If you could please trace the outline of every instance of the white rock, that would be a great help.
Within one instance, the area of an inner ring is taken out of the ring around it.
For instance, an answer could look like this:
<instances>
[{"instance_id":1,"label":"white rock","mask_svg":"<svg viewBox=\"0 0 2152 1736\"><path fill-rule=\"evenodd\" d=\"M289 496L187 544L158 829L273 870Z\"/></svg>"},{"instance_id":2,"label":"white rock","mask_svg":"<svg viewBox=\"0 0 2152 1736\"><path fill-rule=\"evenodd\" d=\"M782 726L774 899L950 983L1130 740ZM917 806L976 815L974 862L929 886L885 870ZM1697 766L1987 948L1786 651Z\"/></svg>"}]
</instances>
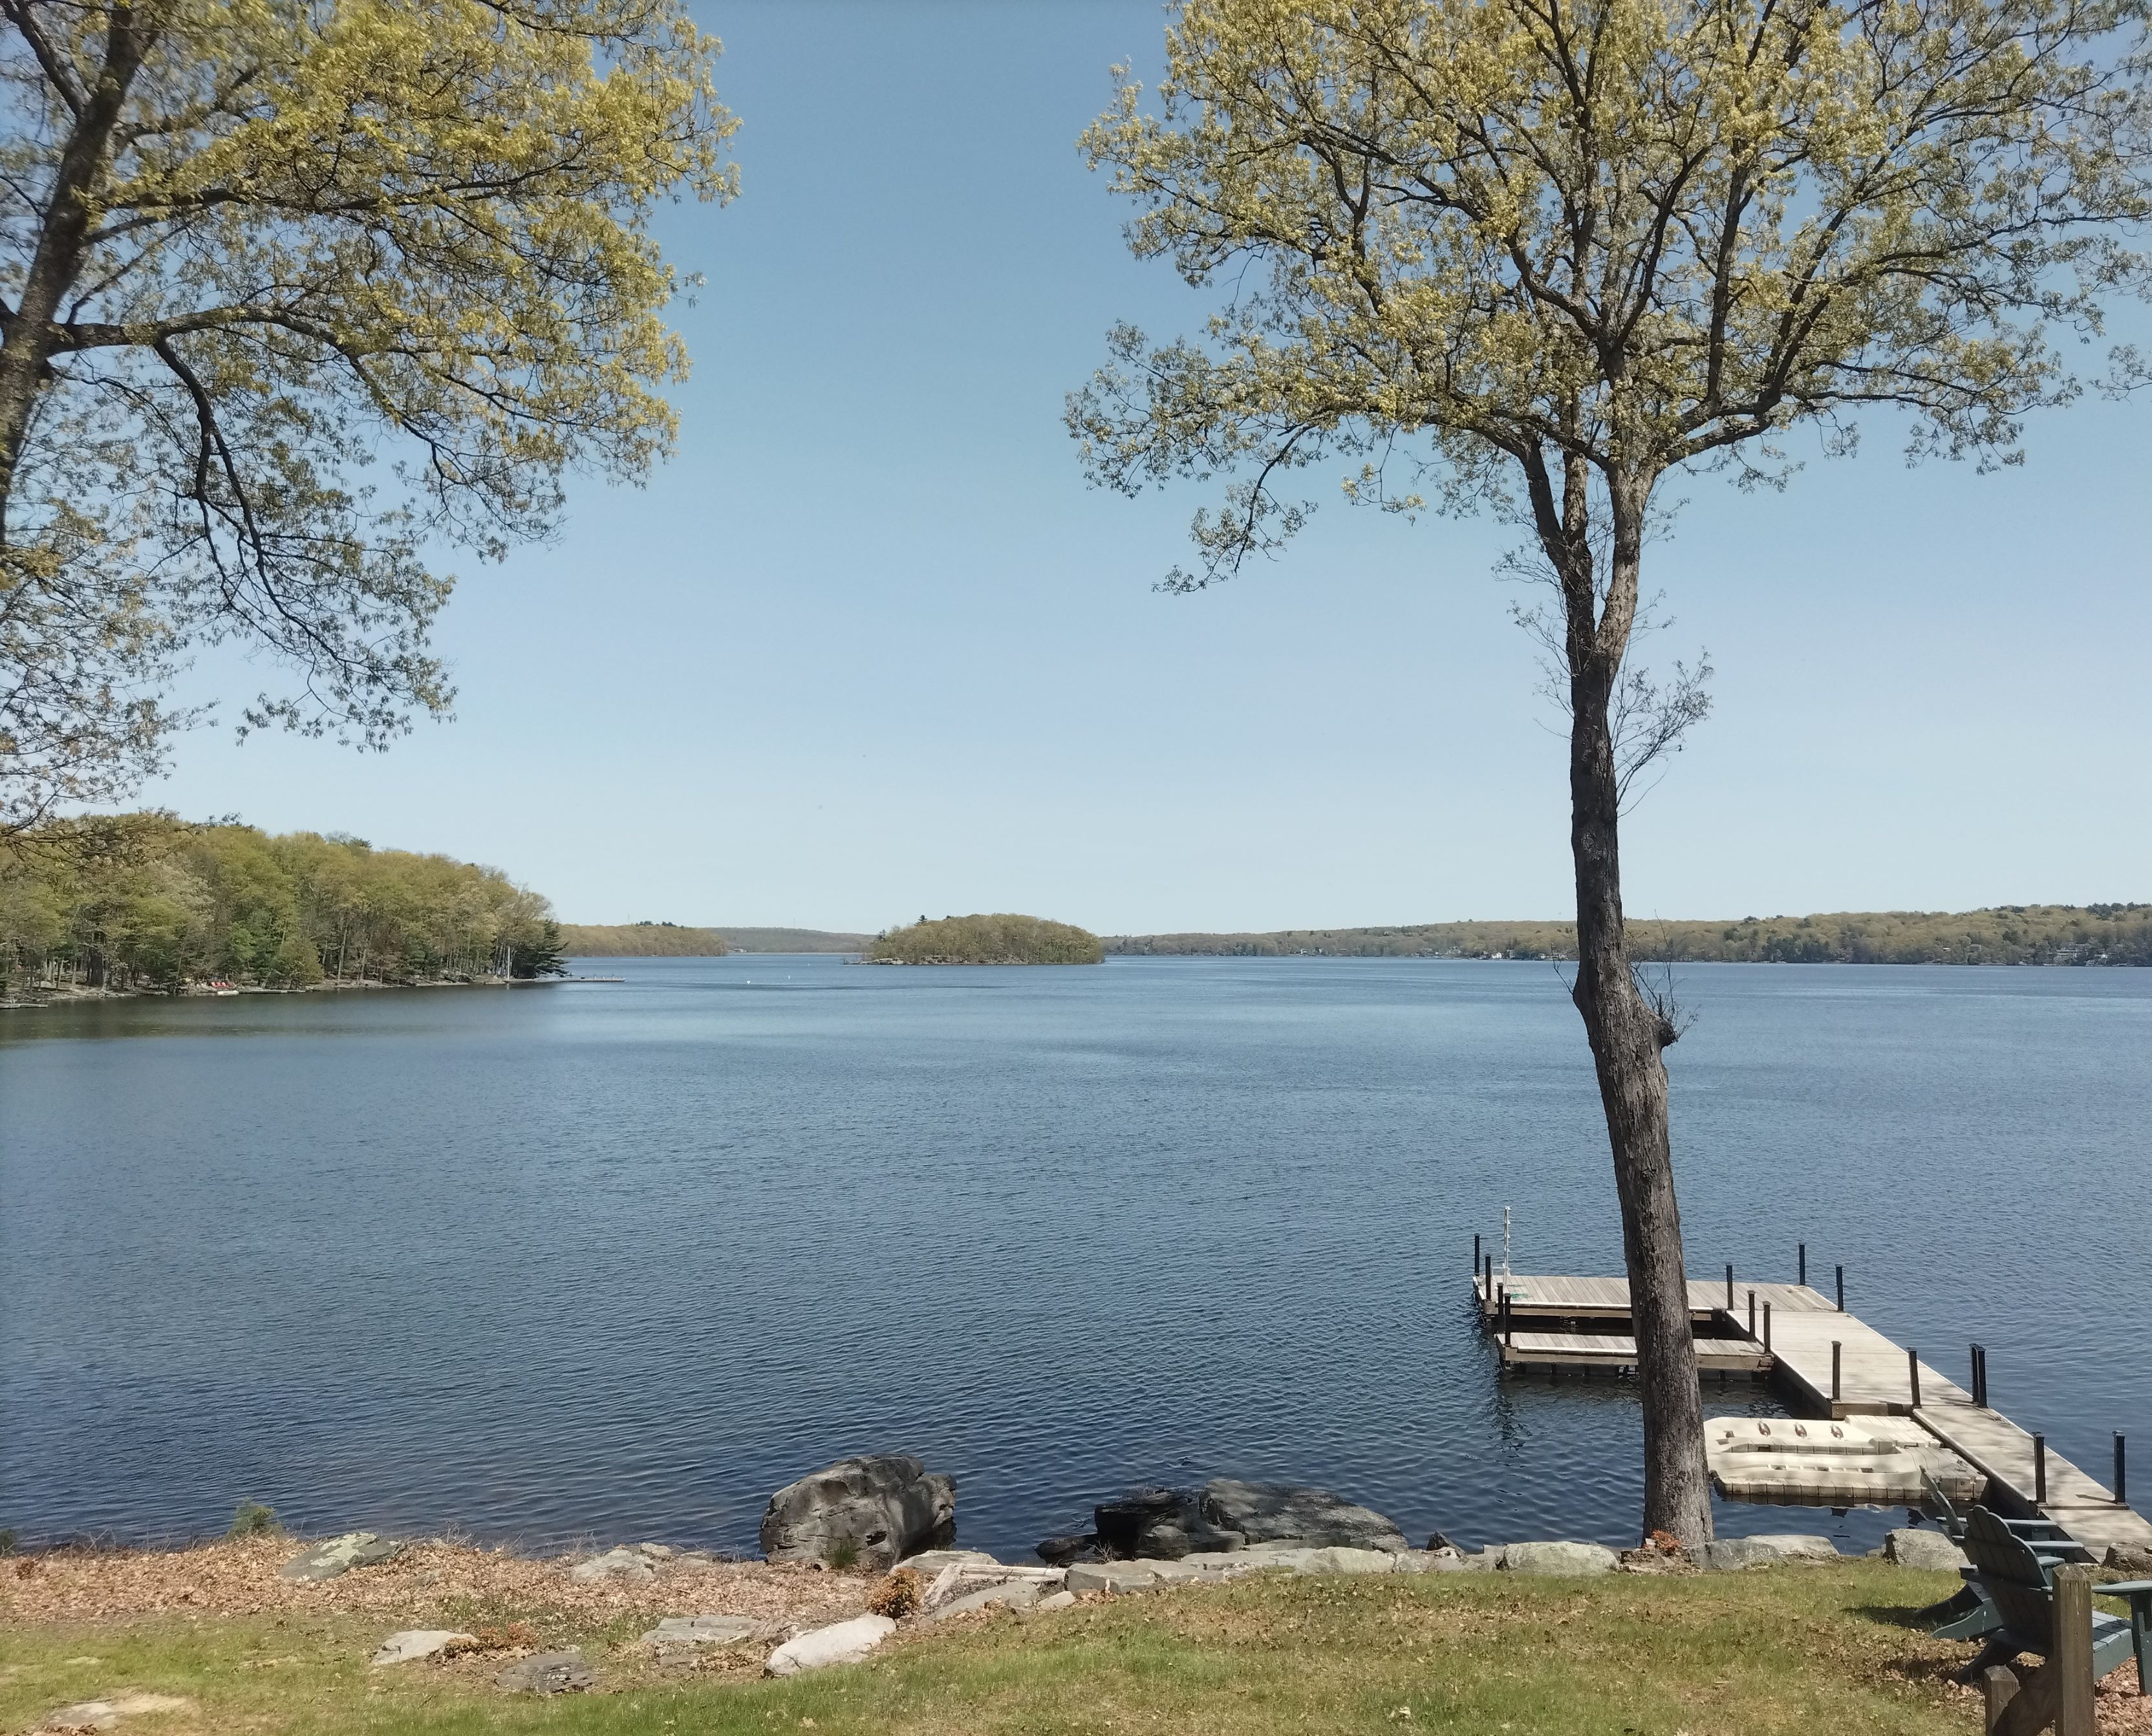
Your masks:
<instances>
[{"instance_id":1,"label":"white rock","mask_svg":"<svg viewBox=\"0 0 2152 1736\"><path fill-rule=\"evenodd\" d=\"M458 1644L476 1646L475 1637L456 1630L420 1629L400 1631L388 1637L370 1662L376 1666L393 1665L417 1661L439 1654Z\"/></svg>"},{"instance_id":2,"label":"white rock","mask_svg":"<svg viewBox=\"0 0 2152 1736\"><path fill-rule=\"evenodd\" d=\"M1071 1607L1078 1601L1074 1593L1065 1589L1051 1594L1041 1599L1036 1608L1041 1612L1058 1610Z\"/></svg>"},{"instance_id":3,"label":"white rock","mask_svg":"<svg viewBox=\"0 0 2152 1736\"><path fill-rule=\"evenodd\" d=\"M1508 1545L1503 1551L1500 1565L1503 1571L1541 1576L1580 1576L1613 1571L1619 1561L1616 1551L1597 1544L1572 1541L1530 1541Z\"/></svg>"},{"instance_id":4,"label":"white rock","mask_svg":"<svg viewBox=\"0 0 2152 1736\"><path fill-rule=\"evenodd\" d=\"M113 1728L123 1717L191 1709L192 1701L175 1696L138 1692L119 1695L111 1699L84 1702L57 1709L45 1720L45 1728L55 1729Z\"/></svg>"},{"instance_id":5,"label":"white rock","mask_svg":"<svg viewBox=\"0 0 2152 1736\"><path fill-rule=\"evenodd\" d=\"M657 1645L730 1645L751 1637L758 1624L748 1617L701 1613L694 1616L667 1617L641 1637L645 1642Z\"/></svg>"},{"instance_id":6,"label":"white rock","mask_svg":"<svg viewBox=\"0 0 2152 1736\"><path fill-rule=\"evenodd\" d=\"M988 1586L957 1598L933 1612L926 1619L935 1622L976 1611L997 1607L1025 1610L1038 1605L1042 1593L1038 1581L1021 1580Z\"/></svg>"},{"instance_id":7,"label":"white rock","mask_svg":"<svg viewBox=\"0 0 2152 1736\"><path fill-rule=\"evenodd\" d=\"M801 1634L772 1652L764 1667L770 1676L788 1677L804 1671L860 1660L876 1648L896 1627L895 1622L883 1616L865 1615Z\"/></svg>"},{"instance_id":8,"label":"white rock","mask_svg":"<svg viewBox=\"0 0 2152 1736\"><path fill-rule=\"evenodd\" d=\"M961 1569L977 1568L997 1568L1002 1565L995 1556L982 1551L947 1549L926 1551L904 1559L897 1566L916 1571L924 1581L930 1582L949 1566L955 1566Z\"/></svg>"}]
</instances>

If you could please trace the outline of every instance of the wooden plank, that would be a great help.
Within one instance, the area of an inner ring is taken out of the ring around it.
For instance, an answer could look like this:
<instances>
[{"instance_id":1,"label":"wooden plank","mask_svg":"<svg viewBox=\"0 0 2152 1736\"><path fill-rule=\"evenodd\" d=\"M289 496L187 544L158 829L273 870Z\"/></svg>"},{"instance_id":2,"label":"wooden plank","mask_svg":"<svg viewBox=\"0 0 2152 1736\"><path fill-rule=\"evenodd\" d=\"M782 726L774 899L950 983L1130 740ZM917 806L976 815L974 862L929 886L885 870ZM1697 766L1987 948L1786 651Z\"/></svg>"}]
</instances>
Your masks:
<instances>
[{"instance_id":1,"label":"wooden plank","mask_svg":"<svg viewBox=\"0 0 2152 1736\"><path fill-rule=\"evenodd\" d=\"M1499 1317L1500 1294L1508 1290L1512 1319L1627 1319L1631 1311L1627 1279L1513 1273L1505 1279L1498 1271L1494 1298L1485 1295L1484 1277L1475 1282L1474 1292L1485 1318ZM1736 1277L1737 1312L1745 1312L1748 1292L1754 1290L1759 1310L1768 1302L1777 1314L1835 1312L1834 1303L1813 1289L1800 1285L1748 1283ZM1724 1307L1726 1293L1723 1278L1715 1281L1692 1279L1688 1282L1692 1317L1704 1321Z\"/></svg>"},{"instance_id":2,"label":"wooden plank","mask_svg":"<svg viewBox=\"0 0 2152 1736\"><path fill-rule=\"evenodd\" d=\"M1633 1338L1617 1335L1514 1332L1508 1340L1499 1343L1505 1365L1591 1367L1612 1371L1632 1369L1636 1363L1636 1348ZM1714 1371L1764 1373L1770 1368L1770 1358L1746 1339L1705 1338L1696 1341L1700 1368Z\"/></svg>"}]
</instances>

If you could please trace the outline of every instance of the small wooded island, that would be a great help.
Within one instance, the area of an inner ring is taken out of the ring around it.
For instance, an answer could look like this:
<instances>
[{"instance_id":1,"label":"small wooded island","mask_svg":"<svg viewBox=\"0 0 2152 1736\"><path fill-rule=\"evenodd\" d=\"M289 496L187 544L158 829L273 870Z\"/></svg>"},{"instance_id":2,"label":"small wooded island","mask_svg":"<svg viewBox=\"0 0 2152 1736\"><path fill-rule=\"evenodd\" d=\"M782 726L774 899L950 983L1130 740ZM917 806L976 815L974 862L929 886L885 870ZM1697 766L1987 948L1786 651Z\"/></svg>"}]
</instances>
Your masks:
<instances>
[{"instance_id":1,"label":"small wooded island","mask_svg":"<svg viewBox=\"0 0 2152 1736\"><path fill-rule=\"evenodd\" d=\"M1103 962L1104 947L1099 937L1080 927L1023 915L999 913L954 916L898 927L876 937L862 952L863 963L942 965L1096 965Z\"/></svg>"}]
</instances>

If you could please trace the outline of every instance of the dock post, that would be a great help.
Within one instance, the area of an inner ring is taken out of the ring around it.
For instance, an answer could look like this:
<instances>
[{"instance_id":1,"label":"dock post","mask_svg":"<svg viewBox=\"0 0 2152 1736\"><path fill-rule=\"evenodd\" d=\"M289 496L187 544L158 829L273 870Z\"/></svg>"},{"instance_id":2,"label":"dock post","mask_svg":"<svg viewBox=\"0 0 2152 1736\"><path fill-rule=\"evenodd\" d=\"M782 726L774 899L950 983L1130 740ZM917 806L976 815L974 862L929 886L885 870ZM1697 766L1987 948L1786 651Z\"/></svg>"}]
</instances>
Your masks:
<instances>
[{"instance_id":1,"label":"dock post","mask_svg":"<svg viewBox=\"0 0 2152 1736\"><path fill-rule=\"evenodd\" d=\"M2053 1583L2053 1631L2050 1664L2058 1677L2054 1728L2057 1736L2094 1736L2095 1682L2092 1652L2092 1589L2089 1568L2082 1564L2064 1564L2055 1568Z\"/></svg>"},{"instance_id":2,"label":"dock post","mask_svg":"<svg viewBox=\"0 0 2152 1736\"><path fill-rule=\"evenodd\" d=\"M1836 1290L1837 1312L1845 1312L1845 1292L1844 1267L1842 1264L1836 1266Z\"/></svg>"},{"instance_id":3,"label":"dock post","mask_svg":"<svg viewBox=\"0 0 2152 1736\"><path fill-rule=\"evenodd\" d=\"M1973 1401L1977 1407L1986 1408L1987 1398L1982 1347L1975 1342L1970 1348L1971 1385Z\"/></svg>"},{"instance_id":4,"label":"dock post","mask_svg":"<svg viewBox=\"0 0 2152 1736\"><path fill-rule=\"evenodd\" d=\"M1916 1411L1922 1408L1920 1383L1920 1370L1916 1350L1909 1348L1907 1352L1911 1408Z\"/></svg>"},{"instance_id":5,"label":"dock post","mask_svg":"<svg viewBox=\"0 0 2152 1736\"><path fill-rule=\"evenodd\" d=\"M1500 1313L1503 1339L1505 1347L1512 1346L1513 1341L1513 1318L1509 1287L1505 1282L1500 1287Z\"/></svg>"},{"instance_id":6,"label":"dock post","mask_svg":"<svg viewBox=\"0 0 2152 1736\"><path fill-rule=\"evenodd\" d=\"M1765 1354L1770 1353L1772 1336L1771 1328L1772 1305L1767 1300L1763 1306L1763 1328L1762 1344Z\"/></svg>"},{"instance_id":7,"label":"dock post","mask_svg":"<svg viewBox=\"0 0 2152 1736\"><path fill-rule=\"evenodd\" d=\"M1726 1307L1730 1313L1735 1306L1734 1288L1734 1266L1730 1263L1726 1266Z\"/></svg>"},{"instance_id":8,"label":"dock post","mask_svg":"<svg viewBox=\"0 0 2152 1736\"><path fill-rule=\"evenodd\" d=\"M1842 1348L1842 1341L1833 1341L1831 1347L1831 1398L1834 1407L1840 1401L1841 1383L1840 1378Z\"/></svg>"},{"instance_id":9,"label":"dock post","mask_svg":"<svg viewBox=\"0 0 2152 1736\"><path fill-rule=\"evenodd\" d=\"M1474 1238L1473 1262L1476 1276L1480 1269L1482 1259L1482 1236L1476 1232Z\"/></svg>"},{"instance_id":10,"label":"dock post","mask_svg":"<svg viewBox=\"0 0 2152 1736\"><path fill-rule=\"evenodd\" d=\"M2046 1446L2044 1434L2036 1434L2033 1436L2034 1457L2035 1489L2035 1506L2044 1506L2047 1498Z\"/></svg>"},{"instance_id":11,"label":"dock post","mask_svg":"<svg viewBox=\"0 0 2152 1736\"><path fill-rule=\"evenodd\" d=\"M2125 1436L2118 1432L2114 1437L2114 1467L2113 1486L2116 1505L2127 1506Z\"/></svg>"},{"instance_id":12,"label":"dock post","mask_svg":"<svg viewBox=\"0 0 2152 1736\"><path fill-rule=\"evenodd\" d=\"M1755 1292L1752 1287L1748 1292L1748 1336L1753 1340L1757 1337L1757 1302Z\"/></svg>"},{"instance_id":13,"label":"dock post","mask_svg":"<svg viewBox=\"0 0 2152 1736\"><path fill-rule=\"evenodd\" d=\"M1806 1284L1806 1244L1803 1242L1799 1244L1798 1260L1798 1282L1804 1287Z\"/></svg>"}]
</instances>

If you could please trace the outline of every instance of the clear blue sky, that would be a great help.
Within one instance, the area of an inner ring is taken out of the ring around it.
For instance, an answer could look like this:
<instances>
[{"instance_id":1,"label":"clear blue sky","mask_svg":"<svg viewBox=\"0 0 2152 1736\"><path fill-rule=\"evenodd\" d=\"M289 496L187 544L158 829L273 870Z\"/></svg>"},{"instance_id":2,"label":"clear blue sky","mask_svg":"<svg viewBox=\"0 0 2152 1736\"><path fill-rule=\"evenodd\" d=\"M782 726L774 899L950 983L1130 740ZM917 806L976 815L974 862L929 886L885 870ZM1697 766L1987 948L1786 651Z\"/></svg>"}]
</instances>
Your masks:
<instances>
[{"instance_id":1,"label":"clear blue sky","mask_svg":"<svg viewBox=\"0 0 2152 1736\"><path fill-rule=\"evenodd\" d=\"M736 205L668 213L667 246L708 285L678 317L695 357L678 457L642 491L578 487L561 539L464 576L439 636L461 687L457 717L373 759L318 744L197 733L150 799L196 815L235 812L266 828L333 830L493 863L551 896L566 918L872 927L924 914L1019 909L1113 931L1565 915L1570 896L1563 749L1492 566L1505 531L1327 506L1287 558L1193 599L1154 595L1151 581L1185 555L1193 491L1133 503L1085 489L1059 416L1116 319L1185 328L1205 306L1166 269L1127 258L1116 206L1079 162L1074 137L1109 99L1113 62L1155 63L1165 13L1150 3L789 3L712 5L745 186ZM2089 403L2033 424L2025 469L1985 479L1959 465L1903 466L1892 428L1875 424L1858 461L1813 464L1784 496L1743 496L1704 478L1652 574L1677 620L1665 649L1710 648L1718 709L1628 828L1629 909L1663 917L2152 896L2152 590L2144 517L2152 403Z\"/></svg>"}]
</instances>

